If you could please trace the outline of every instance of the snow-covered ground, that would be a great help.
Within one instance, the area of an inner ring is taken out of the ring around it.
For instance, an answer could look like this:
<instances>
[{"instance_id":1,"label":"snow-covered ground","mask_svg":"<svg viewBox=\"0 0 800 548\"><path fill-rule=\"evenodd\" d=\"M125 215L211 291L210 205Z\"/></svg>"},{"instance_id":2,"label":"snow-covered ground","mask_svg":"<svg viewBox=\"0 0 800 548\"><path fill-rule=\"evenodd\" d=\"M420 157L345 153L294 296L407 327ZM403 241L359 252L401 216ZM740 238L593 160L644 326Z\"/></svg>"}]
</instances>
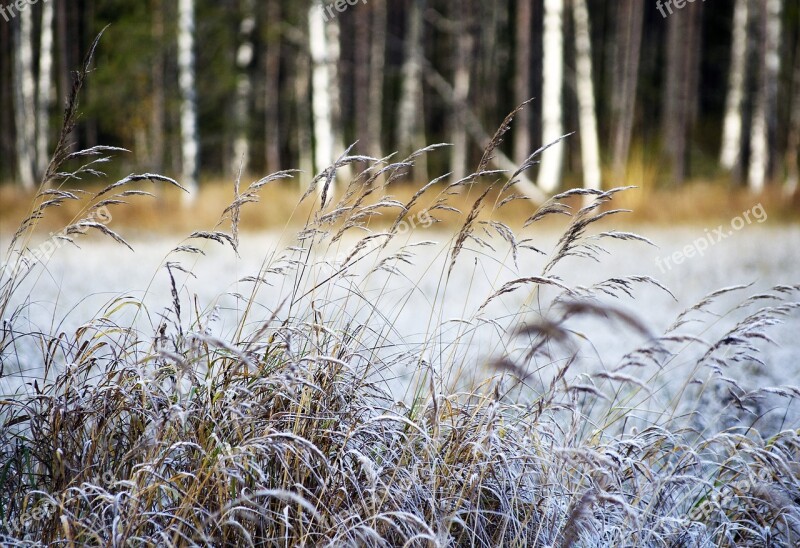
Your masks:
<instances>
[{"instance_id":1,"label":"snow-covered ground","mask_svg":"<svg viewBox=\"0 0 800 548\"><path fill-rule=\"evenodd\" d=\"M327 323L351 319L386 337L388 358L400 356L403 350L420 351L437 368L476 372L492 357L524 350L523 343L513 341L504 330L524 310L526 319L536 319L536 300L529 308L531 292L524 287L497 300L479 314L477 310L494 289L515 278L540 275L546 258L525 251L515 267L506 242L494 239L495 253L470 242L444 283L449 260L445 245L413 247L412 265L398 260L388 263L397 269L394 275L380 271L365 279L361 276L391 252L366 257L353 268L354 277L313 290L291 310L293 315L309 312L311 303ZM195 275L190 277L173 267L182 300L183 322L200 310L204 329L223 337L232 333L246 302L254 283L239 281L248 276L256 276L289 243L273 233L243 234L239 258L226 246L203 240L207 256L168 253L180 240L142 239L132 242L135 253L109 240L80 241L82 249L60 248L43 269L39 266L17 295L13 325L16 332L71 333L91 319L106 314L123 326L138 309L138 327L152 334L172 299L166 261L176 261ZM635 231L659 245L658 249L639 242L600 241L609 253L600 255L600 263L569 257L553 271L568 287L587 286L608 278L636 275L655 277L673 292L677 300L658 288L643 286L634 291L635 300L625 297L618 304L641 318L654 333L662 333L680 312L718 288L740 284L753 284L746 290L724 298L713 310L722 313L747 297L780 284L800 284L800 226L751 225L704 249L702 257L685 249L708 234L703 227L640 227ZM767 368L739 364L725 374L750 386L800 384L800 311L771 331L776 345L762 344ZM612 322L595 319L573 325L589 343L583 350L580 366L591 372L612 367L641 340L641 336ZM254 331L290 293L292 276L266 275L272 286L261 286L247 320ZM7 353L1 393L9 393L17 381L7 377L17 365L34 375L42 356L30 337ZM698 327L696 333L711 340L736 322L705 315L710 327ZM433 229L419 229L401 239L406 243L430 240L446 244L450 235ZM550 229L531 232L532 245L549 251L561 234ZM310 290L334 271L334 266L317 265L303 286ZM107 305L122 297L144 301L144 309L126 306L111 313ZM327 254L329 263L343 260L353 242L344 241ZM413 360L398 360L398 376L409 375L414 368ZM544 306L554 293L545 291L538 302ZM693 255L675 264L674 253ZM442 380L453 385L459 380L444 374ZM287 302L278 314L282 320L288 312Z\"/></svg>"}]
</instances>

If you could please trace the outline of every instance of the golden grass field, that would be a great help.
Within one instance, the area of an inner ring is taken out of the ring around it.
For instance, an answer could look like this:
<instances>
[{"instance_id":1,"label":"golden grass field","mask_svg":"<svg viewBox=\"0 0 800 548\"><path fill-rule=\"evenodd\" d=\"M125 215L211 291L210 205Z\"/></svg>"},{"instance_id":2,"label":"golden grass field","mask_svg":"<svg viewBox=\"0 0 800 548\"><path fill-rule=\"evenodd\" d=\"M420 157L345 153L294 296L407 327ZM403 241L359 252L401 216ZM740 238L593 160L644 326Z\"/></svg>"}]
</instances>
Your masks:
<instances>
[{"instance_id":1,"label":"golden grass field","mask_svg":"<svg viewBox=\"0 0 800 548\"><path fill-rule=\"evenodd\" d=\"M788 199L779 188L772 188L758 198L743 188L732 188L724 181L690 183L679 189L636 188L621 195L616 206L633 210L618 218L618 222L635 224L680 225L712 224L727 221L760 202L769 214L771 222L800 222L800 196ZM114 211L114 225L142 233L183 233L199 227L212 228L219 220L220 206L233 200L233 183L217 180L204 181L195 202L188 207L183 204L182 193L174 189L143 184L140 189L155 192L156 200L132 199L129 207ZM298 209L297 205L306 176L299 173L296 180L277 183L271 186L258 205L242 212L241 226L243 230L254 231L281 229L288 225L296 227L303 224L311 206ZM0 186L0 234L14 230L28 213L33 195L7 184ZM55 231L70 223L78 213L79 204L68 202L42 220L41 230ZM525 218L535 207L525 200L510 204L500 215L500 220L511 221ZM405 203L419 187L408 183L395 186L390 194ZM452 198L453 205L464 212L478 192L474 190ZM95 183L80 187L90 193L100 190L102 185ZM380 227L381 219L375 218L370 221ZM579 205L579 199L573 199L572 204ZM447 223L449 215L441 218Z\"/></svg>"}]
</instances>

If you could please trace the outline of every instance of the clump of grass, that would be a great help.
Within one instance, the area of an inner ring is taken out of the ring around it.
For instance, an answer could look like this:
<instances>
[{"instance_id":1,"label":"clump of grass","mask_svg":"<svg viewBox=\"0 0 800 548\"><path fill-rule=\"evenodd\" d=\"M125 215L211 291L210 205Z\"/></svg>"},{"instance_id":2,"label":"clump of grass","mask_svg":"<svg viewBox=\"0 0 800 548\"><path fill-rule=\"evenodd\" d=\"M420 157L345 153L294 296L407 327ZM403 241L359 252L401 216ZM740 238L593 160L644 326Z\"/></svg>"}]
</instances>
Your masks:
<instances>
[{"instance_id":1,"label":"clump of grass","mask_svg":"<svg viewBox=\"0 0 800 548\"><path fill-rule=\"evenodd\" d=\"M800 539L800 425L787 412L800 396L798 387L745 388L725 374L735 364L758 362L756 343L768 339L768 330L797 309L798 286L780 286L747 299L728 313L713 310L741 286L716 292L684 313L660 336L615 300L632 299L638 286L665 287L645 276L610 278L586 287L570 283L563 271L600 258L604 239L649 243L635 234L594 228L620 212L611 206L619 191L565 191L539 207L517 229L493 219L493 213L522 198L514 193L514 179L484 168L460 181L433 180L404 203L391 197L392 185L406 176L416 158L439 148L433 145L399 161L346 154L311 182L303 201L320 200L289 248L266 255L262 268L243 280L253 289L241 296L234 329L214 335L212 305L185 297L186 259L204 253L205 243L240 251L240 213L276 180L296 176L282 171L244 187L236 181L233 200L216 227L191 233L164 262L173 298L156 313L143 301L119 298L73 333L25 331L23 281L38 267L2 271L0 309L5 320L0 338L3 375L37 377L0 401L0 531L4 545L67 544L418 546L792 546ZM428 326L418 341L396 333L394 308L424 289L409 279L407 269L423 246L432 247L441 271L420 317ZM101 174L90 165L63 177L56 166L69 158L57 153L34 209L11 244L7 259L25 260L27 240L46 209L80 196L62 185L81 173ZM453 294L468 299L459 272L479 256L504 263L510 273L454 321L448 305ZM637 341L615 366L586 354L586 337L576 326L587 318L614 323L616 336ZM434 244L398 230L402 222L419 209L461 221L446 244ZM142 190L120 190L145 179L177 184L168 178L147 174L129 177L86 199L88 209L113 206ZM545 218L565 216L564 234L550 249L540 242L534 228ZM474 356L474 338L481 329L495 330L502 342L492 360ZM730 324L720 337L706 342L696 320L708 315ZM333 192L335 171L346 164L362 170L338 195ZM448 198L477 192L465 214L455 209ZM517 265L528 256L542 257L538 273L522 272ZM391 379L406 368L412 373L400 395ZM259 298L264 291L278 293L277 305L264 309ZM509 313L502 306L524 291L529 297ZM122 308L135 310L126 323L114 320ZM111 229L86 225L126 245ZM391 218L376 231L370 220L380 215ZM487 147L486 158L502 139L502 129ZM589 198L583 208L570 208L576 197ZM38 348L40 364L29 359L31 348ZM406 282L408 294L394 295Z\"/></svg>"}]
</instances>

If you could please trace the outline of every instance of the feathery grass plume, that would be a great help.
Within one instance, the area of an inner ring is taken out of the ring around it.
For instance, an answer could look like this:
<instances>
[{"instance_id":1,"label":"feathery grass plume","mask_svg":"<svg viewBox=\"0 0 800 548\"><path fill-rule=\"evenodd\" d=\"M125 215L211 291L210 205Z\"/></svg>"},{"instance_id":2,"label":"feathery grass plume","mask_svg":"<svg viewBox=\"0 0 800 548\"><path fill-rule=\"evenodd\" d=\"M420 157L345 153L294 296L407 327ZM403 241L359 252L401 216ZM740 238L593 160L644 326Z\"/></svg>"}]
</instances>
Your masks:
<instances>
[{"instance_id":1,"label":"feathery grass plume","mask_svg":"<svg viewBox=\"0 0 800 548\"><path fill-rule=\"evenodd\" d=\"M483 155L476 171L483 172L488 166L492 159L492 153L502 144L504 136L511 128L513 120L519 112L526 108L534 99L530 99L520 104L511 112L505 118L489 142L485 147Z\"/></svg>"}]
</instances>

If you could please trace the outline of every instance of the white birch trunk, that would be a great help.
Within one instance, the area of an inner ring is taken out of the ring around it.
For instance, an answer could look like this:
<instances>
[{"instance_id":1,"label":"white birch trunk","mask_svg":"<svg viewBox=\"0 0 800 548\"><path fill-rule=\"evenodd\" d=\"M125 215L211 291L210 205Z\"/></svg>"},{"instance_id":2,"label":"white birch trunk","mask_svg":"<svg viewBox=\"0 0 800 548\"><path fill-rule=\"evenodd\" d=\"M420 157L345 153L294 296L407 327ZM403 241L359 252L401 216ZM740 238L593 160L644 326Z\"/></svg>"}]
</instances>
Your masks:
<instances>
[{"instance_id":1,"label":"white birch trunk","mask_svg":"<svg viewBox=\"0 0 800 548\"><path fill-rule=\"evenodd\" d=\"M756 107L754 112L751 130L750 155L750 164L748 174L748 185L751 191L755 193L762 192L766 182L767 160L768 155L767 146L766 105L763 97L758 97ZM762 96L761 91L758 96Z\"/></svg>"},{"instance_id":2,"label":"white birch trunk","mask_svg":"<svg viewBox=\"0 0 800 548\"><path fill-rule=\"evenodd\" d=\"M14 61L14 84L17 171L19 182L25 189L30 190L35 187L35 170L34 166L36 149L35 137L36 133L35 102L35 82L33 72L32 22L30 13L22 13L19 19L17 30L14 34L16 38Z\"/></svg>"},{"instance_id":3,"label":"white birch trunk","mask_svg":"<svg viewBox=\"0 0 800 548\"><path fill-rule=\"evenodd\" d=\"M325 26L329 51L328 62L330 69L330 105L332 132L332 139L334 155L334 161L345 150L343 117L341 109L341 80L339 66L341 54L340 35L340 26L337 18L333 18ZM345 165L337 170L337 178L347 183L353 179L353 172L350 165ZM329 197L335 196L335 188L330 188Z\"/></svg>"},{"instance_id":4,"label":"white birch trunk","mask_svg":"<svg viewBox=\"0 0 800 548\"><path fill-rule=\"evenodd\" d=\"M421 88L421 53L422 15L418 0L412 0L408 15L408 27L405 42L405 58L402 67L402 87L398 110L397 141L397 147L402 155L410 153L413 146L414 135L418 130L420 114L419 103Z\"/></svg>"},{"instance_id":5,"label":"white birch trunk","mask_svg":"<svg viewBox=\"0 0 800 548\"><path fill-rule=\"evenodd\" d=\"M599 145L594 90L592 72L590 23L586 0L572 0L575 25L576 77L577 96L579 104L579 117L582 166L583 171L584 187L588 189L600 189L602 184Z\"/></svg>"},{"instance_id":6,"label":"white birch trunk","mask_svg":"<svg viewBox=\"0 0 800 548\"><path fill-rule=\"evenodd\" d=\"M452 148L451 153L451 169L454 180L459 180L466 176L468 171L468 141L467 130L465 126L463 110L467 105L470 89L470 66L473 42L471 35L465 29L461 29L456 38L457 42L456 65L453 84L455 112L453 113L451 133Z\"/></svg>"},{"instance_id":7,"label":"white birch trunk","mask_svg":"<svg viewBox=\"0 0 800 548\"><path fill-rule=\"evenodd\" d=\"M236 129L236 135L233 146L232 173L248 173L250 158L250 142L248 132L250 114L249 109L252 90L252 81L250 69L254 55L254 47L252 36L256 24L254 0L244 0L243 5L243 16L240 24L239 35L239 44L236 55L236 63L238 72L237 79L236 104L234 108Z\"/></svg>"},{"instance_id":8,"label":"white birch trunk","mask_svg":"<svg viewBox=\"0 0 800 548\"><path fill-rule=\"evenodd\" d=\"M314 148L314 170L318 173L330 166L334 161L334 149L330 92L331 82L330 66L328 60L328 39L325 27L325 20L323 6L316 0L311 3L308 14L309 34L309 42L312 66L312 101ZM319 185L319 191L322 192L322 185Z\"/></svg>"},{"instance_id":9,"label":"white birch trunk","mask_svg":"<svg viewBox=\"0 0 800 548\"><path fill-rule=\"evenodd\" d=\"M405 58L402 68L402 86L400 102L398 110L397 147L400 153L404 157L412 152L425 146L424 131L423 95L422 91L423 31L423 6L421 0L412 0L405 43ZM424 155L416 159L414 171L417 180L427 180L427 167Z\"/></svg>"},{"instance_id":10,"label":"white birch trunk","mask_svg":"<svg viewBox=\"0 0 800 548\"><path fill-rule=\"evenodd\" d=\"M543 64L542 125L542 144L546 145L555 141L563 135L562 114L563 56L563 22L564 0L544 0ZM553 192L559 187L563 158L563 146L559 144L548 149L542 153L537 183L544 192Z\"/></svg>"},{"instance_id":11,"label":"white birch trunk","mask_svg":"<svg viewBox=\"0 0 800 548\"><path fill-rule=\"evenodd\" d=\"M750 163L748 175L748 185L751 191L755 193L762 192L769 176L770 162L770 124L775 124L777 89L780 67L781 14L783 4L782 0L766 0L766 5L762 7L763 15L766 19L762 23L765 28L763 39L765 40L761 82L758 87L751 131L750 156Z\"/></svg>"},{"instance_id":12,"label":"white birch trunk","mask_svg":"<svg viewBox=\"0 0 800 548\"><path fill-rule=\"evenodd\" d=\"M53 79L52 75L53 67L53 31L54 11L53 2L48 1L42 4L42 25L41 29L38 84L37 107L37 124L36 161L35 168L40 172L45 169L49 158L48 142L49 132L49 112L51 104L51 96Z\"/></svg>"},{"instance_id":13,"label":"white birch trunk","mask_svg":"<svg viewBox=\"0 0 800 548\"><path fill-rule=\"evenodd\" d=\"M729 170L733 169L739 161L742 136L742 107L744 95L744 88L748 38L747 37L748 7L748 0L736 0L733 23L731 64L729 74L729 83L723 129L720 163L723 168Z\"/></svg>"},{"instance_id":14,"label":"white birch trunk","mask_svg":"<svg viewBox=\"0 0 800 548\"><path fill-rule=\"evenodd\" d=\"M179 85L181 97L180 120L182 151L182 183L190 193L185 197L186 202L192 202L196 197L198 189L198 182L199 140L198 136L195 78L194 37L195 30L194 11L194 0L178 0L178 59Z\"/></svg>"}]
</instances>

